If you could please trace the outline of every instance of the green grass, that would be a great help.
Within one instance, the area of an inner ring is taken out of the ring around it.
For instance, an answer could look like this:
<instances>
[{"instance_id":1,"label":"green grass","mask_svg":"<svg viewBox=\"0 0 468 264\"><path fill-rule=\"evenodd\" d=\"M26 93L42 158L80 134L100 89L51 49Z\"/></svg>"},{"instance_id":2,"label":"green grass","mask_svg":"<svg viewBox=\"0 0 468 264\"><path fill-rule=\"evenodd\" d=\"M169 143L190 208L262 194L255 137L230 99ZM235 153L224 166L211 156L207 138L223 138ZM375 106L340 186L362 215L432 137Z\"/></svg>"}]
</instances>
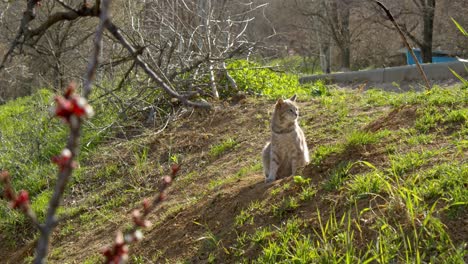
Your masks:
<instances>
[{"instance_id":1,"label":"green grass","mask_svg":"<svg viewBox=\"0 0 468 264\"><path fill-rule=\"evenodd\" d=\"M311 159L312 163L317 165L319 164L325 159L332 154L341 152L345 149L342 145L338 144L335 144L331 145L322 145L318 146L311 156Z\"/></svg>"},{"instance_id":2,"label":"green grass","mask_svg":"<svg viewBox=\"0 0 468 264\"><path fill-rule=\"evenodd\" d=\"M329 179L329 180L325 182L323 186L325 190L330 191L335 190L341 187L342 185L346 180L348 176L350 176L349 172L352 167L354 164L350 162L341 162L334 168L330 174Z\"/></svg>"},{"instance_id":3,"label":"green grass","mask_svg":"<svg viewBox=\"0 0 468 264\"><path fill-rule=\"evenodd\" d=\"M391 169L393 173L397 176L401 177L408 173L414 172L415 170L428 163L429 159L437 155L437 152L433 151L423 151L421 152L411 152L403 154L398 153L390 155L389 157L391 164Z\"/></svg>"},{"instance_id":4,"label":"green grass","mask_svg":"<svg viewBox=\"0 0 468 264\"><path fill-rule=\"evenodd\" d=\"M253 94L262 95L275 99L283 97L289 97L296 93L301 98L312 95L310 91L299 84L299 76L288 73L277 73L267 68L262 67L260 64L250 61L242 60L234 60L227 65L230 75L235 79L240 90ZM224 94L221 92L222 96L228 96L228 94Z\"/></svg>"},{"instance_id":5,"label":"green grass","mask_svg":"<svg viewBox=\"0 0 468 264\"><path fill-rule=\"evenodd\" d=\"M106 132L98 132L112 121L113 115L98 117L106 109L99 104L96 118L87 125L84 138L85 148L80 159L81 166L72 179L66 208L59 208L59 217L66 218L57 233L60 239L70 239L87 233L108 231L101 228L111 225L129 229L129 207L139 206L141 198L155 196L157 180L168 172L163 167L173 162L182 164L181 174L169 191L175 202L161 207L151 217L156 220L148 235L156 245L159 240L158 228L163 228L167 237L181 232L173 228L186 227L192 234L179 240L181 247L190 245L184 256L190 263L191 255L206 256L201 262L214 263L462 263L467 254L465 240L456 239L449 221L462 221L466 217L468 173L466 157L468 131L466 90L460 87L445 89L436 87L430 92L391 93L375 89L363 92L334 89L322 82L302 86L297 83L297 76L280 75L273 78L271 70L258 68L253 64L244 72L231 67L230 73L240 80L241 90L266 95L264 103L272 98L298 93L306 98L317 96L312 102L302 102L302 124L308 140L312 164L298 175L278 181L269 186L262 184L260 156L263 141L252 135L248 127L238 135L214 135L212 146L203 148L196 156L172 145L166 149L158 135L150 139L143 137L95 148L106 139ZM41 91L36 97L22 98L0 106L0 128L6 143L0 147L0 165L12 171L15 187L31 190L33 210L42 218L54 182L55 168L49 161L51 155L61 150L67 130L58 120L50 119L42 112L51 105L51 92ZM10 210L3 201L0 205L0 227L6 243L13 247L31 237L33 230L21 213ZM377 122L394 109L404 105L416 110L415 123L400 117L405 128L384 128L376 132L366 132L363 128L371 122ZM146 261L176 263L182 260L166 259L168 248L150 248L136 244L132 262L139 263ZM59 262L69 262L62 244L50 253ZM262 125L267 112L257 108L258 113L251 118ZM91 251L83 263L95 263L103 259ZM227 207L225 219L217 217L221 206ZM369 161L358 160L363 156L359 151L370 152ZM45 137L36 140L31 130ZM257 99L253 97L244 107L259 107L249 105ZM199 216L200 208L213 204ZM252 181L252 186L244 186L244 179ZM242 179L243 186L237 188L236 183ZM114 232L108 232L111 240ZM244 195L251 195L248 201Z\"/></svg>"},{"instance_id":6,"label":"green grass","mask_svg":"<svg viewBox=\"0 0 468 264\"><path fill-rule=\"evenodd\" d=\"M12 183L16 190L24 189L28 191L32 202L32 208L38 215L39 219L43 220L48 201L52 193L50 186L54 185L57 172L56 166L50 162L51 158L59 154L66 144L68 131L67 126L60 120L52 116L50 112L54 104L52 92L43 88L32 95L10 101L0 106L0 128L2 140L0 147L0 169L9 171L12 176ZM114 121L116 114L105 110L103 103L94 103L93 106L98 114L91 120L84 122L82 141L82 146L79 159L81 161L94 151L96 146L105 140L110 131L101 129ZM18 227L25 225L24 218L10 213L0 218L0 229L15 233ZM7 210L4 203L0 203L0 210ZM72 185L79 181L79 177L70 181Z\"/></svg>"},{"instance_id":7,"label":"green grass","mask_svg":"<svg viewBox=\"0 0 468 264\"><path fill-rule=\"evenodd\" d=\"M354 131L347 135L346 140L345 147L348 148L356 148L362 146L373 144L377 143L384 135L390 133L387 131L381 131L378 133L373 133L362 131Z\"/></svg>"},{"instance_id":8,"label":"green grass","mask_svg":"<svg viewBox=\"0 0 468 264\"><path fill-rule=\"evenodd\" d=\"M355 175L351 180L347 182L346 186L352 196L358 198L366 197L367 196L381 193L386 189L386 185L385 180L381 172L376 171L372 171L367 173Z\"/></svg>"},{"instance_id":9,"label":"green grass","mask_svg":"<svg viewBox=\"0 0 468 264\"><path fill-rule=\"evenodd\" d=\"M227 138L218 144L214 145L211 146L208 153L209 153L209 156L213 158L216 158L220 156L226 152L235 148L238 144L235 139L234 139L230 137L228 138Z\"/></svg>"}]
</instances>

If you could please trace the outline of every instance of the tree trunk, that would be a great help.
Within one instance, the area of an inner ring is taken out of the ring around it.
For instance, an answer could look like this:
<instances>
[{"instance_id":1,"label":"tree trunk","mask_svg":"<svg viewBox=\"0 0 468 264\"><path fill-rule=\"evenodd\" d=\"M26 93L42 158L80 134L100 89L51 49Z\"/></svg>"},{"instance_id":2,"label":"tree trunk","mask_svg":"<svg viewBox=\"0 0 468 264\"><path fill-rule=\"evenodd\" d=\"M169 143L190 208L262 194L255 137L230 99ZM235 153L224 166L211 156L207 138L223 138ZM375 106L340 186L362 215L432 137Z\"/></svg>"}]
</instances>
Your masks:
<instances>
[{"instance_id":1,"label":"tree trunk","mask_svg":"<svg viewBox=\"0 0 468 264\"><path fill-rule=\"evenodd\" d=\"M423 21L424 19L423 28L423 41L421 47L421 53L422 59L424 63L432 63L432 50L433 34L433 30L435 10L436 0L429 0L423 8Z\"/></svg>"},{"instance_id":2,"label":"tree trunk","mask_svg":"<svg viewBox=\"0 0 468 264\"><path fill-rule=\"evenodd\" d=\"M327 74L331 72L331 66L330 59L331 61L330 50L330 43L328 42L324 43L321 43L320 48L320 63L322 71Z\"/></svg>"},{"instance_id":3,"label":"tree trunk","mask_svg":"<svg viewBox=\"0 0 468 264\"><path fill-rule=\"evenodd\" d=\"M341 69L345 71L350 70L351 60L351 44L350 21L350 3L345 1L340 7L340 13L341 23L340 27L341 45L340 49L341 55Z\"/></svg>"},{"instance_id":4,"label":"tree trunk","mask_svg":"<svg viewBox=\"0 0 468 264\"><path fill-rule=\"evenodd\" d=\"M320 64L322 72L327 74L331 72L331 68L330 43L330 37L325 34L319 30L315 31L319 45L320 59ZM320 20L315 17L313 19L315 25L320 25L320 27L323 27L322 22L321 24Z\"/></svg>"},{"instance_id":5,"label":"tree trunk","mask_svg":"<svg viewBox=\"0 0 468 264\"><path fill-rule=\"evenodd\" d=\"M344 71L348 71L350 70L351 60L351 51L349 43L345 43L341 48L340 46L341 60L341 70Z\"/></svg>"}]
</instances>

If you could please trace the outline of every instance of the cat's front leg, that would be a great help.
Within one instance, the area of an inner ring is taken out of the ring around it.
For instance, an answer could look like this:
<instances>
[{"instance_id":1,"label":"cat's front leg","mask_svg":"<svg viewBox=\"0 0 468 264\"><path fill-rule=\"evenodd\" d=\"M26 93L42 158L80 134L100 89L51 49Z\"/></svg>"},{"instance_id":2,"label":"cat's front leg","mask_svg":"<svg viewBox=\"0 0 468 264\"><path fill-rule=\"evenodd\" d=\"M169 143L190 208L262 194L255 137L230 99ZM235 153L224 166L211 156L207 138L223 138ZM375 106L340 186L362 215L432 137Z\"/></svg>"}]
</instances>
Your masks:
<instances>
[{"instance_id":1,"label":"cat's front leg","mask_svg":"<svg viewBox=\"0 0 468 264\"><path fill-rule=\"evenodd\" d=\"M276 180L276 176L278 171L279 165L279 158L272 150L271 152L270 159L271 157L270 163L269 174L267 178L265 180L266 183L272 182L272 181Z\"/></svg>"},{"instance_id":2,"label":"cat's front leg","mask_svg":"<svg viewBox=\"0 0 468 264\"><path fill-rule=\"evenodd\" d=\"M293 159L291 161L291 176L295 176L298 166L297 157L293 157Z\"/></svg>"}]
</instances>

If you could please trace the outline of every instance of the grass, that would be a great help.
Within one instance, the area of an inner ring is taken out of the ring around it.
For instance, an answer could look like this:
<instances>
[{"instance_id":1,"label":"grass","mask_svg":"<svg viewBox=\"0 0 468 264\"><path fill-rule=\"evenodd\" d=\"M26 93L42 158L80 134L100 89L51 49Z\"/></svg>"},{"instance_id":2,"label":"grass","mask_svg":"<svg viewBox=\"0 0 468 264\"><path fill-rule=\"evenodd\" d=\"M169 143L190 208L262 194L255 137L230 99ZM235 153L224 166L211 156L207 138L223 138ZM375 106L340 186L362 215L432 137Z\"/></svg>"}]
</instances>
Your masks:
<instances>
[{"instance_id":1,"label":"grass","mask_svg":"<svg viewBox=\"0 0 468 264\"><path fill-rule=\"evenodd\" d=\"M71 242L87 250L107 233L110 242L116 228L128 229L131 209L140 205L141 198L154 196L161 177L167 174L167 167L174 162L182 164L180 174L171 187L168 201L150 216L154 224L145 234L147 238L132 248L132 261L139 264L147 261L172 263L197 261L207 263L464 263L466 259L466 228L453 225L466 219L468 195L468 170L466 158L468 132L466 90L460 87L436 88L429 92L391 93L375 89L363 92L334 89L319 83L301 87L298 92L308 99L301 102L301 123L308 140L312 163L298 174L266 186L261 172L260 151L268 137L265 123L274 97L294 94L296 82L281 75L274 85L269 85L266 79L271 73L267 70L257 79L246 79L243 89L255 93L263 85L268 86L262 92L268 99L249 97L245 105L222 108L233 120L218 127L200 118L175 120L167 130L157 135L105 143L105 136L89 125L84 143L92 142L83 151L79 167L72 180L59 216L66 219L59 227L52 255L54 263L70 263L61 240ZM33 208L41 218L54 181L54 166L49 164L50 155L60 150L66 131L60 129L62 125L40 113L51 104L49 92L41 91L36 101L31 98L18 99L0 107L0 126L6 143L0 147L0 165L13 171L15 187L31 189ZM10 210L3 201L0 207L1 249L20 247L34 231L21 214ZM364 129L371 123L380 122L392 111L404 107L415 109L414 116L399 116L397 111L393 120L401 126L380 127L375 133ZM195 132L205 128L211 139L192 133L190 140L176 132L187 127ZM89 251L87 256L79 256L75 261L94 264L102 259L99 254ZM36 140L25 131L38 130L46 138ZM277 83L292 84L275 92ZM233 75L253 73L231 70ZM100 120L107 124L113 120L108 116Z\"/></svg>"},{"instance_id":2,"label":"grass","mask_svg":"<svg viewBox=\"0 0 468 264\"><path fill-rule=\"evenodd\" d=\"M238 144L235 139L234 139L230 137L228 138L227 138L218 144L214 145L211 146L209 152L208 152L210 157L215 158L219 157L220 156L226 152L235 148Z\"/></svg>"},{"instance_id":3,"label":"grass","mask_svg":"<svg viewBox=\"0 0 468 264\"><path fill-rule=\"evenodd\" d=\"M388 134L388 131L382 131L378 133L371 133L363 131L354 131L349 134L346 138L345 148L356 148L362 146L373 144L377 143L383 136L383 135Z\"/></svg>"},{"instance_id":4,"label":"grass","mask_svg":"<svg viewBox=\"0 0 468 264\"><path fill-rule=\"evenodd\" d=\"M340 162L334 170L330 173L329 180L323 184L325 185L323 186L325 190L330 191L338 189L346 180L346 178L350 175L349 172L353 165L353 163L349 162Z\"/></svg>"},{"instance_id":5,"label":"grass","mask_svg":"<svg viewBox=\"0 0 468 264\"><path fill-rule=\"evenodd\" d=\"M334 153L339 153L343 151L344 149L343 145L337 144L333 144L335 145L322 145L318 146L312 155L311 159L312 163L317 165L321 163L324 159Z\"/></svg>"},{"instance_id":6,"label":"grass","mask_svg":"<svg viewBox=\"0 0 468 264\"><path fill-rule=\"evenodd\" d=\"M427 150L422 152L410 152L403 154L398 153L390 155L389 157L391 164L391 170L396 176L400 177L409 172L413 172L420 167L429 162L431 158L437 155L437 152Z\"/></svg>"},{"instance_id":7,"label":"grass","mask_svg":"<svg viewBox=\"0 0 468 264\"><path fill-rule=\"evenodd\" d=\"M382 193L385 189L386 185L385 180L380 172L376 171L372 171L367 173L355 175L351 180L347 182L346 186L352 196L353 197L360 198L365 197L371 195L378 194Z\"/></svg>"}]
</instances>

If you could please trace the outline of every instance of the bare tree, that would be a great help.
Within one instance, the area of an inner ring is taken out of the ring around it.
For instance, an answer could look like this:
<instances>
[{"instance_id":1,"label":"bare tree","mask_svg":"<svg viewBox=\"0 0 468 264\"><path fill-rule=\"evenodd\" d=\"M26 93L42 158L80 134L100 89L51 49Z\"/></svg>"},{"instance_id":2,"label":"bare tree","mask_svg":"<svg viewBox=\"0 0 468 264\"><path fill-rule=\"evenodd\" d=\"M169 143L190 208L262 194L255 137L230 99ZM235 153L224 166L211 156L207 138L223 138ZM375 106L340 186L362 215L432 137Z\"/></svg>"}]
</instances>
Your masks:
<instances>
[{"instance_id":1,"label":"bare tree","mask_svg":"<svg viewBox=\"0 0 468 264\"><path fill-rule=\"evenodd\" d=\"M426 63L432 62L432 57L434 29L436 9L436 0L401 0L397 1L381 1L387 5L394 15L395 19L398 23L399 26L404 33L411 41L411 42L421 50L422 61ZM387 29L391 30L395 30L393 26L390 26L384 16L376 15L374 20L386 26Z\"/></svg>"},{"instance_id":2,"label":"bare tree","mask_svg":"<svg viewBox=\"0 0 468 264\"><path fill-rule=\"evenodd\" d=\"M338 48L340 56L340 68L346 70L351 68L351 45L354 39L358 37L363 24L362 21L353 25L351 19L353 10L360 6L360 1L348 0L296 0L295 3L298 10L301 14L309 19L312 25L311 29L316 35L320 44L320 56L324 71L328 72L330 45L335 44Z\"/></svg>"},{"instance_id":3,"label":"bare tree","mask_svg":"<svg viewBox=\"0 0 468 264\"><path fill-rule=\"evenodd\" d=\"M415 34L410 32L406 27L403 27L403 30L408 37L421 49L421 55L423 62L428 63L432 62L433 30L434 32L434 21L436 4L436 0L412 0L412 1L416 8L416 12L421 18L423 23L422 28L422 37L418 38Z\"/></svg>"},{"instance_id":4,"label":"bare tree","mask_svg":"<svg viewBox=\"0 0 468 264\"><path fill-rule=\"evenodd\" d=\"M253 11L261 7L248 2L214 1L177 0L149 1L140 2L120 0L117 5L123 6L105 27L110 34L105 41L109 43L103 51L103 58L116 51L115 44L122 45L118 57L112 57L103 64L104 69L118 65L128 65L132 68L124 71L143 70L156 88L162 90L170 97L190 106L209 108L209 104L203 101L195 102L191 100L201 95L218 97L218 88L216 84L216 71L224 71L222 62L240 54L255 44L249 42L245 36L246 29L254 18ZM25 47L40 52L43 57L50 57L47 61L55 70L59 77L63 71L60 67L64 58L62 50L67 50L69 46L62 48L56 45L67 41L66 28L61 27L60 37L50 33L53 28L64 21L78 21L82 24L84 20L79 18L98 16L100 1L96 1L93 5L86 1L76 8L61 0L43 1L42 5L49 3L58 3L59 10L54 9L48 14L36 15L35 0L29 0L21 22L11 43L0 64L0 69L4 69L17 52L24 54ZM48 45L48 52L44 51L44 45ZM125 63L133 60L135 64ZM208 85L204 78L208 76ZM60 84L60 80L56 80L55 84ZM101 72L105 76L108 72Z\"/></svg>"}]
</instances>

